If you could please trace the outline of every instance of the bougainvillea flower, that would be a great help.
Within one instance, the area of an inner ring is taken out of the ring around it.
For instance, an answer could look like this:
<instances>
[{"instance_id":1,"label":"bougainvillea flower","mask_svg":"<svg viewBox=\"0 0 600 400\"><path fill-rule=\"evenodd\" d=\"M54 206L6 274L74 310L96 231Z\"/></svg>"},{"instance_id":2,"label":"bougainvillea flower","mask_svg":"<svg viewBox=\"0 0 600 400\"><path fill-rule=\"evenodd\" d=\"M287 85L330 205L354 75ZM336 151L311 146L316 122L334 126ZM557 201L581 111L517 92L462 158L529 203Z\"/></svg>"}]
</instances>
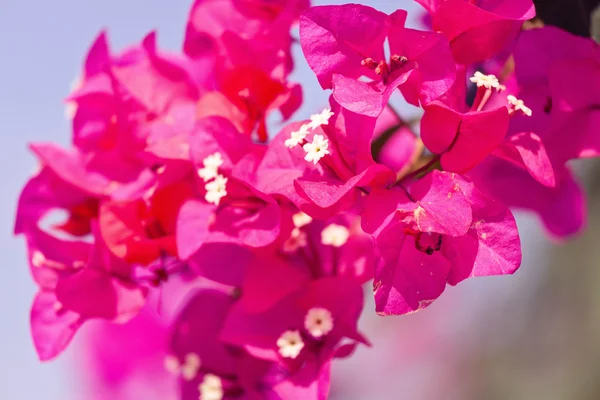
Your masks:
<instances>
[{"instance_id":1,"label":"bougainvillea flower","mask_svg":"<svg viewBox=\"0 0 600 400\"><path fill-rule=\"evenodd\" d=\"M469 277L515 273L520 265L521 259L520 243L516 223L508 208L480 192L470 183L453 173L435 171L425 178L413 184L408 192L401 190L384 191L376 190L369 195L362 224L368 232L373 232L379 253L383 262L375 271L374 289L377 312L383 315L395 315L415 312L430 305L444 291L446 284L454 285Z\"/></svg>"},{"instance_id":2,"label":"bougainvillea flower","mask_svg":"<svg viewBox=\"0 0 600 400\"><path fill-rule=\"evenodd\" d=\"M353 207L363 191L372 186L385 186L395 180L395 174L385 166L374 162L370 151L375 119L354 113L344 109L333 101L333 110L325 109L322 113L311 116L311 121L303 124L292 124L281 131L271 144L265 159L269 158L269 164L274 166L276 170L290 171L289 177L294 177L297 192L310 206L297 205L314 216L325 219L329 218L337 211L342 211Z\"/></svg>"},{"instance_id":3,"label":"bougainvillea flower","mask_svg":"<svg viewBox=\"0 0 600 400\"><path fill-rule=\"evenodd\" d=\"M554 187L556 184L555 172L542 140L537 134L530 132L521 132L510 136L495 149L491 155L511 162L515 165L527 170L534 179L543 185L549 187Z\"/></svg>"},{"instance_id":4,"label":"bougainvillea flower","mask_svg":"<svg viewBox=\"0 0 600 400\"><path fill-rule=\"evenodd\" d=\"M198 121L195 131L190 140L190 154L196 173L194 177L196 188L196 195L186 201L182 206L177 219L177 245L180 257L186 259L193 255L204 243L236 243L256 247L266 246L275 240L279 233L280 208L275 199L232 174L232 168L246 155L253 152L254 146L247 137L239 133L230 122L220 117L209 117Z\"/></svg>"},{"instance_id":5,"label":"bougainvillea flower","mask_svg":"<svg viewBox=\"0 0 600 400\"><path fill-rule=\"evenodd\" d=\"M94 248L87 243L66 241L55 238L40 230L32 230L27 234L32 272L40 288L32 309L31 316L32 335L41 360L48 360L55 357L63 351L81 325L88 319L97 318L123 322L135 315L144 304L146 291L130 280L131 269L110 255L101 239L97 241Z\"/></svg>"},{"instance_id":6,"label":"bougainvillea flower","mask_svg":"<svg viewBox=\"0 0 600 400\"><path fill-rule=\"evenodd\" d=\"M428 103L445 93L451 86L455 77L455 66L447 40L442 34L421 31L405 28L406 12L400 9L389 16L372 8L356 4L312 7L300 16L300 36L304 55L323 88L333 88L333 96L343 107L360 114L375 116L380 114L395 89L399 87L408 102L415 105ZM389 60L384 59L384 43L388 39L391 56ZM359 80L362 75L371 78L370 82ZM354 25L360 25L363 29L355 30Z\"/></svg>"},{"instance_id":7,"label":"bougainvillea flower","mask_svg":"<svg viewBox=\"0 0 600 400\"><path fill-rule=\"evenodd\" d=\"M425 113L421 122L421 137L425 146L435 154L441 154L441 164L444 170L460 173L465 172L480 162L494 150L505 138L509 124L509 116L507 108L504 106L494 109L482 111L472 111L462 114L441 103L436 101L425 107Z\"/></svg>"},{"instance_id":8,"label":"bougainvillea flower","mask_svg":"<svg viewBox=\"0 0 600 400\"><path fill-rule=\"evenodd\" d=\"M133 183L137 180L143 170L141 162L131 162L122 158L116 152L102 152L85 154L76 149L66 150L52 144L37 143L29 145L31 149L38 158L41 164L51 170L65 182L92 196L100 197L109 195L121 185Z\"/></svg>"},{"instance_id":9,"label":"bougainvillea flower","mask_svg":"<svg viewBox=\"0 0 600 400\"><path fill-rule=\"evenodd\" d=\"M44 168L36 175L30 179L20 195L14 229L15 234L25 233L32 228L37 228L44 217L54 210L64 210L69 214L67 220L54 227L75 236L82 236L91 232L91 219L97 215L98 201L87 193L65 182L48 168Z\"/></svg>"},{"instance_id":10,"label":"bougainvillea flower","mask_svg":"<svg viewBox=\"0 0 600 400\"><path fill-rule=\"evenodd\" d=\"M356 327L362 304L362 292L359 284L346 278L330 277L309 281L292 265L283 263L279 266L290 274L280 271L275 275L268 275L264 278L274 287L283 284L286 289L277 295L277 301L267 309L262 305L257 313L256 301L264 298L263 294L266 282L255 279L248 280L242 287L242 298L232 306L221 333L221 339L230 344L242 346L252 355L276 363L288 370L292 380L299 374L305 377L297 385L311 388L321 395L316 398L325 399L328 392L328 377L329 362L332 358L348 356L348 346L354 348L353 344L342 344L342 339L349 339L354 342L366 343L364 337L358 332ZM291 283L289 277L297 281L298 285ZM255 265L260 271L265 269L259 265ZM315 380L318 387L314 387Z\"/></svg>"},{"instance_id":11,"label":"bougainvillea flower","mask_svg":"<svg viewBox=\"0 0 600 400\"><path fill-rule=\"evenodd\" d=\"M592 39L578 37L554 27L547 27L525 31L519 37L514 52L516 78L520 89L518 95L532 111L532 118L517 118L518 129L534 131L540 136L554 164L560 166L570 159L597 156L600 152L600 147L595 130L599 114L596 109L600 102L595 89L599 84L597 79L600 62L598 56L598 45ZM573 132L566 141L564 134L566 130Z\"/></svg>"},{"instance_id":12,"label":"bougainvillea flower","mask_svg":"<svg viewBox=\"0 0 600 400\"><path fill-rule=\"evenodd\" d=\"M248 0L196 0L191 9L187 25L184 50L187 54L193 57L204 54L209 49L216 47L225 65L238 64L236 57L245 57L236 50L242 46L247 53L255 55L253 64L260 66L263 71L275 78L283 80L291 70L292 64L290 51L291 43L290 27L297 19L300 11L308 7L309 0L278 1Z\"/></svg>"},{"instance_id":13,"label":"bougainvillea flower","mask_svg":"<svg viewBox=\"0 0 600 400\"><path fill-rule=\"evenodd\" d=\"M548 187L537 182L523 169L517 167L513 164L497 158L488 158L476 168L470 171L468 175L483 192L504 204L510 207L532 211L536 213L542 221L547 230L554 236L560 238L576 234L585 227L586 207L585 198L581 187L567 167L555 168L555 174L556 182L554 187Z\"/></svg>"},{"instance_id":14,"label":"bougainvillea flower","mask_svg":"<svg viewBox=\"0 0 600 400\"><path fill-rule=\"evenodd\" d=\"M183 58L177 59L159 53L156 44L156 35L153 31L142 40L137 56L138 60L124 65L117 64L112 66L111 71L116 79L137 102L143 106L146 111L156 117L166 115L172 107L186 105L193 108L205 88L211 84L213 77L209 72L205 72L204 81L198 82L198 74L193 74L192 67L204 69L210 71L211 67L211 60L208 56L204 65L198 65L199 61Z\"/></svg>"},{"instance_id":15,"label":"bougainvillea flower","mask_svg":"<svg viewBox=\"0 0 600 400\"><path fill-rule=\"evenodd\" d=\"M81 390L86 399L99 400L116 397L123 400L138 400L140 395L149 400L161 400L167 398L176 398L178 391L176 379L165 369L164 362L167 353L168 333L168 318L159 316L152 307L146 306L137 317L125 324L114 324L106 322L100 322L87 326L76 346L77 369L76 378L86 383Z\"/></svg>"},{"instance_id":16,"label":"bougainvillea flower","mask_svg":"<svg viewBox=\"0 0 600 400\"><path fill-rule=\"evenodd\" d=\"M183 181L166 187L156 191L148 204L144 200L124 201L107 201L100 206L98 219L101 234L113 254L121 259L131 263L138 263L146 265L157 259L162 254L177 255L175 232L177 217L181 205L194 195L191 185Z\"/></svg>"},{"instance_id":17,"label":"bougainvillea flower","mask_svg":"<svg viewBox=\"0 0 600 400\"><path fill-rule=\"evenodd\" d=\"M348 213L339 215L326 221L314 220L303 212L298 212L292 215L292 226L282 236L281 253L285 255L285 259L302 266L315 279L327 276L335 276L348 278L363 283L373 278L374 267L377 261L373 251L373 243L371 237L362 231L359 218L355 215Z\"/></svg>"},{"instance_id":18,"label":"bougainvillea flower","mask_svg":"<svg viewBox=\"0 0 600 400\"><path fill-rule=\"evenodd\" d=\"M299 86L291 86L271 78L261 70L250 66L245 65L223 71L219 75L219 90L208 93L201 98L197 105L197 117L201 118L213 115L221 116L228 119L235 124L240 132L250 135L255 132L260 141L266 142L268 138L266 122L266 117L272 110L279 109L284 119L289 118L302 101L302 94Z\"/></svg>"},{"instance_id":19,"label":"bougainvillea flower","mask_svg":"<svg viewBox=\"0 0 600 400\"><path fill-rule=\"evenodd\" d=\"M483 61L493 56L516 37L524 21L535 18L535 9L532 0L510 0L506 1L482 0L475 1L463 0L415 0L427 9L431 16L433 30L445 34L450 42L454 56L457 62L463 64L470 64Z\"/></svg>"},{"instance_id":20,"label":"bougainvillea flower","mask_svg":"<svg viewBox=\"0 0 600 400\"><path fill-rule=\"evenodd\" d=\"M228 345L219 340L219 334L230 309L234 303L234 299L230 294L211 289L199 289L190 299L178 316L172 329L169 352L165 359L165 367L179 378L180 386L180 398L185 400L208 399L227 399L234 398L254 399L265 398L274 400L278 398L271 392L273 363L255 358L240 349Z\"/></svg>"},{"instance_id":21,"label":"bougainvillea flower","mask_svg":"<svg viewBox=\"0 0 600 400\"><path fill-rule=\"evenodd\" d=\"M273 2L224 0L212 1L198 0L194 4L190 13L184 46L186 53L194 59L215 51L217 55L215 74L217 81L212 91L202 96L197 108L199 117L218 115L231 120L239 130L248 134L256 134L261 141L266 142L267 136L265 119L272 110L279 109L285 121L301 104L301 86L287 82L287 77L293 67L291 55L291 26L297 19L300 10L307 7L307 1ZM206 15L212 16L208 21Z\"/></svg>"}]
</instances>

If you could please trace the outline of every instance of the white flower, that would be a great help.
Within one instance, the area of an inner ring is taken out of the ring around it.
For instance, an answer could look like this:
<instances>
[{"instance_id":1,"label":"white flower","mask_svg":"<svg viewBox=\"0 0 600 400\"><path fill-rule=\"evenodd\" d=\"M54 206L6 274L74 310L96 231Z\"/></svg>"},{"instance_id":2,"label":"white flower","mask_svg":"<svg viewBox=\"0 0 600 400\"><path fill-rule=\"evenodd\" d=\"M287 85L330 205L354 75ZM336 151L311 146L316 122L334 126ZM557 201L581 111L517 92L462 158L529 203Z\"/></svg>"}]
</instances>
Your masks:
<instances>
[{"instance_id":1,"label":"white flower","mask_svg":"<svg viewBox=\"0 0 600 400\"><path fill-rule=\"evenodd\" d=\"M313 162L315 165L322 158L326 155L330 153L328 149L329 141L321 135L315 134L311 143L307 143L302 147L306 153L305 160L309 162Z\"/></svg>"},{"instance_id":2,"label":"white flower","mask_svg":"<svg viewBox=\"0 0 600 400\"><path fill-rule=\"evenodd\" d=\"M333 330L333 319L330 311L324 308L319 307L315 307L310 309L307 313L305 317L304 325L306 329L313 337L318 338L326 335Z\"/></svg>"},{"instance_id":3,"label":"white flower","mask_svg":"<svg viewBox=\"0 0 600 400\"><path fill-rule=\"evenodd\" d=\"M201 361L197 353L189 353L185 355L184 363L180 363L179 359L173 355L169 355L165 357L164 362L164 368L169 372L173 374L180 374L183 379L187 381L191 381L196 377L201 365Z\"/></svg>"},{"instance_id":4,"label":"white flower","mask_svg":"<svg viewBox=\"0 0 600 400\"><path fill-rule=\"evenodd\" d=\"M303 124L298 131L293 131L291 134L290 138L285 141L284 145L289 148L293 148L299 144L305 139L309 132L309 125L305 124Z\"/></svg>"},{"instance_id":5,"label":"white flower","mask_svg":"<svg viewBox=\"0 0 600 400\"><path fill-rule=\"evenodd\" d=\"M298 228L294 228L291 234L290 238L287 239L283 246L283 251L287 253L292 253L298 250L298 249L307 245L307 233L303 232Z\"/></svg>"},{"instance_id":6,"label":"white flower","mask_svg":"<svg viewBox=\"0 0 600 400\"><path fill-rule=\"evenodd\" d=\"M299 331L294 331L288 330L283 333L278 339L276 343L279 348L279 354L283 357L295 359L300 353L304 346L304 343L301 336Z\"/></svg>"},{"instance_id":7,"label":"white flower","mask_svg":"<svg viewBox=\"0 0 600 400\"><path fill-rule=\"evenodd\" d=\"M294 214L292 218L293 218L293 222L296 228L300 228L311 223L312 221L312 217L303 212L299 212L295 214Z\"/></svg>"},{"instance_id":8,"label":"white flower","mask_svg":"<svg viewBox=\"0 0 600 400\"><path fill-rule=\"evenodd\" d=\"M217 175L215 179L205 185L206 192L205 196L205 200L210 203L217 205L219 205L221 198L227 195L226 186L228 179L221 175Z\"/></svg>"},{"instance_id":9,"label":"white flower","mask_svg":"<svg viewBox=\"0 0 600 400\"><path fill-rule=\"evenodd\" d=\"M326 245L330 245L336 247L340 247L344 245L347 241L350 235L349 231L345 226L335 224L331 224L324 229L321 233L321 240L322 244Z\"/></svg>"},{"instance_id":10,"label":"white flower","mask_svg":"<svg viewBox=\"0 0 600 400\"><path fill-rule=\"evenodd\" d=\"M198 170L198 175L206 182L214 178L218 175L218 169L224 162L221 153L217 152L206 157L203 161L203 168Z\"/></svg>"},{"instance_id":11,"label":"white flower","mask_svg":"<svg viewBox=\"0 0 600 400\"><path fill-rule=\"evenodd\" d=\"M315 129L320 126L323 125L327 125L329 124L329 120L334 114L331 110L330 108L326 108L319 114L314 114L310 116L311 121L308 125L310 128Z\"/></svg>"},{"instance_id":12,"label":"white flower","mask_svg":"<svg viewBox=\"0 0 600 400\"><path fill-rule=\"evenodd\" d=\"M42 252L35 250L37 251L34 251L31 258L31 262L33 266L37 268L40 268L45 265L46 259Z\"/></svg>"},{"instance_id":13,"label":"white flower","mask_svg":"<svg viewBox=\"0 0 600 400\"><path fill-rule=\"evenodd\" d=\"M531 116L532 114L532 110L524 105L524 104L523 100L518 99L514 96L513 95L509 95L508 94L507 99L510 105L514 106L514 110L517 111L521 111L527 116Z\"/></svg>"},{"instance_id":14,"label":"white flower","mask_svg":"<svg viewBox=\"0 0 600 400\"><path fill-rule=\"evenodd\" d=\"M180 367L181 375L185 381L189 381L193 380L196 376L201 365L200 357L195 353L188 353L185 357L185 363Z\"/></svg>"},{"instance_id":15,"label":"white flower","mask_svg":"<svg viewBox=\"0 0 600 400\"><path fill-rule=\"evenodd\" d=\"M165 370L173 374L175 374L179 373L180 369L180 364L178 358L172 355L169 355L165 357L164 362L164 366Z\"/></svg>"},{"instance_id":16,"label":"white flower","mask_svg":"<svg viewBox=\"0 0 600 400\"><path fill-rule=\"evenodd\" d=\"M478 71L470 79L471 82L476 83L477 87L484 87L488 89L494 88L499 90L500 86L498 79L493 75L485 75Z\"/></svg>"},{"instance_id":17,"label":"white flower","mask_svg":"<svg viewBox=\"0 0 600 400\"><path fill-rule=\"evenodd\" d=\"M198 388L200 394L199 399L202 400L223 400L224 394L221 378L213 374L206 374Z\"/></svg>"}]
</instances>

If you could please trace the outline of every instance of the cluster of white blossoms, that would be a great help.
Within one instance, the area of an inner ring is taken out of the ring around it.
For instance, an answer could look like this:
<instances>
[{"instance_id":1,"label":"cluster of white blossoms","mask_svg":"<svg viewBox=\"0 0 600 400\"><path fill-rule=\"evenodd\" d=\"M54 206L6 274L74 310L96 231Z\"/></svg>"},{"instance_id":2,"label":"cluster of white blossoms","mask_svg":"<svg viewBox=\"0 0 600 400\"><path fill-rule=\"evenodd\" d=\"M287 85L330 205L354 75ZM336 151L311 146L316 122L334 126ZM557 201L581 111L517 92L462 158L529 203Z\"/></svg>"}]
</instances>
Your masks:
<instances>
[{"instance_id":1,"label":"cluster of white blossoms","mask_svg":"<svg viewBox=\"0 0 600 400\"><path fill-rule=\"evenodd\" d=\"M487 89L496 89L498 90L503 89L495 75L486 75L478 71L474 75L474 76L470 78L470 81L476 84L478 88L480 87L484 87Z\"/></svg>"},{"instance_id":2,"label":"cluster of white blossoms","mask_svg":"<svg viewBox=\"0 0 600 400\"><path fill-rule=\"evenodd\" d=\"M180 374L183 379L187 381L191 381L196 377L201 365L200 357L195 353L188 353L185 357L184 362L180 363L178 358L172 355L166 356L164 362L164 366L167 371L176 374Z\"/></svg>"},{"instance_id":3,"label":"cluster of white blossoms","mask_svg":"<svg viewBox=\"0 0 600 400\"><path fill-rule=\"evenodd\" d=\"M511 95L507 95L507 100L509 104L509 106L512 106L514 111L521 111L524 115L528 116L532 116L532 111L530 108L526 107L523 101L524 100L517 99L515 96Z\"/></svg>"},{"instance_id":4,"label":"cluster of white blossoms","mask_svg":"<svg viewBox=\"0 0 600 400\"><path fill-rule=\"evenodd\" d=\"M300 229L312 222L312 218L308 215L302 212L300 212L293 215L292 219L295 226L291 233L290 238L284 243L283 248L284 252L288 253L292 253L298 250L298 249L307 245L307 234Z\"/></svg>"},{"instance_id":5,"label":"cluster of white blossoms","mask_svg":"<svg viewBox=\"0 0 600 400\"><path fill-rule=\"evenodd\" d=\"M293 131L290 136L284 143L286 147L291 148L301 144L306 138L309 133L320 126L329 124L329 120L334 114L328 107L319 114L314 114L310 116L311 121L307 124L303 124L297 131ZM318 161L326 155L331 153L328 151L329 141L322 135L314 134L312 142L303 144L303 149L306 153L305 160L317 164Z\"/></svg>"},{"instance_id":6,"label":"cluster of white blossoms","mask_svg":"<svg viewBox=\"0 0 600 400\"><path fill-rule=\"evenodd\" d=\"M319 307L313 307L307 311L304 321L304 327L308 333L316 339L320 339L330 333L334 327L334 322L331 312L325 308ZM287 330L279 337L276 343L279 349L279 353L282 357L294 359L298 357L305 345L303 338L299 330Z\"/></svg>"},{"instance_id":7,"label":"cluster of white blossoms","mask_svg":"<svg viewBox=\"0 0 600 400\"><path fill-rule=\"evenodd\" d=\"M199 177L203 179L206 183L205 188L206 189L205 200L210 203L217 205L219 205L221 198L227 195L226 186L228 179L219 174L218 170L224 163L221 153L217 152L206 157L203 161L203 168L199 169L198 172Z\"/></svg>"},{"instance_id":8,"label":"cluster of white blossoms","mask_svg":"<svg viewBox=\"0 0 600 400\"><path fill-rule=\"evenodd\" d=\"M349 230L344 226L336 224L331 224L321 231L321 240L322 244L326 245L330 245L334 247L340 247L344 245L347 241L350 235Z\"/></svg>"},{"instance_id":9,"label":"cluster of white blossoms","mask_svg":"<svg viewBox=\"0 0 600 400\"><path fill-rule=\"evenodd\" d=\"M224 392L221 378L213 374L206 374L203 378L203 380L198 387L199 393L200 394L199 399L202 400L222 400L224 396Z\"/></svg>"}]
</instances>

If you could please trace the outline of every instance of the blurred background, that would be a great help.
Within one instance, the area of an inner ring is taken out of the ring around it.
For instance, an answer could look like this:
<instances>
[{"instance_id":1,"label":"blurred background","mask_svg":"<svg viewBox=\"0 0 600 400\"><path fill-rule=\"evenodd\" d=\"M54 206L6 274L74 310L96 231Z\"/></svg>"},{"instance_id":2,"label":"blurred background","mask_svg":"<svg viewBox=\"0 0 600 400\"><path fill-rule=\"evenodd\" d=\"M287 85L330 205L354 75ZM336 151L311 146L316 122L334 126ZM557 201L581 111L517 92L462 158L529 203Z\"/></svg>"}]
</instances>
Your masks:
<instances>
[{"instance_id":1,"label":"blurred background","mask_svg":"<svg viewBox=\"0 0 600 400\"><path fill-rule=\"evenodd\" d=\"M423 312L403 317L377 317L370 302L361 321L362 328L373 344L372 348L362 348L352 357L334 364L332 398L340 400L396 400L562 399L600 400L600 183L600 163L591 160L574 165L588 190L589 226L584 234L566 243L555 243L547 239L538 221L526 215L517 214L523 246L524 263L514 276L471 279L454 288L448 288L440 300ZM85 329L77 335L74 345L55 362L42 364L37 360L29 333L29 309L35 290L27 268L24 241L11 235L17 197L22 186L35 169L35 162L26 147L29 141L50 141L68 145L70 138L70 124L65 115L63 99L68 93L70 84L80 72L80 65L90 43L101 29L107 28L113 49L117 50L137 42L150 30L158 29L161 47L178 50L181 45L190 1L140 0L116 1L56 0L52 2L25 0L1 0L0 5L0 249L2 256L0 290L0 399L80 400L85 398L85 391L78 378L74 354L85 336ZM538 8L557 24L579 34L589 29L586 17L593 1L539 1ZM305 98L315 100L304 105L296 117L303 118L326 103L326 98L306 64L298 56L297 69L292 79L304 83ZM417 24L421 10L412 0L361 1L388 13L400 7L412 13L412 25ZM312 1L316 4L344 3L340 1Z\"/></svg>"}]
</instances>

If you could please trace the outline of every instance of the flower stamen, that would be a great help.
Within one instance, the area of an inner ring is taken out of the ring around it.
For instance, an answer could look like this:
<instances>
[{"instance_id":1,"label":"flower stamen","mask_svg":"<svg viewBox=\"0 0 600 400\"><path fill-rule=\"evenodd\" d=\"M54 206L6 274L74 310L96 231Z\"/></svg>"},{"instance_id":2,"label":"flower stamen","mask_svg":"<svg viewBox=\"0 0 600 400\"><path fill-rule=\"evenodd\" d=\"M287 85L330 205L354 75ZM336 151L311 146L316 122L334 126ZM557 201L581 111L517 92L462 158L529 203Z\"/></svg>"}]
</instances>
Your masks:
<instances>
[{"instance_id":1,"label":"flower stamen","mask_svg":"<svg viewBox=\"0 0 600 400\"><path fill-rule=\"evenodd\" d=\"M312 162L316 165L318 161L326 155L330 154L328 149L329 143L328 139L326 139L321 135L315 134L311 143L304 144L303 149L306 153L305 160L309 162Z\"/></svg>"},{"instance_id":2,"label":"flower stamen","mask_svg":"<svg viewBox=\"0 0 600 400\"><path fill-rule=\"evenodd\" d=\"M198 172L199 177L203 179L205 183L206 182L218 176L218 168L222 166L224 162L221 153L217 152L206 157L203 161L203 168L199 169Z\"/></svg>"},{"instance_id":3,"label":"flower stamen","mask_svg":"<svg viewBox=\"0 0 600 400\"><path fill-rule=\"evenodd\" d=\"M205 185L206 192L205 196L205 200L210 203L217 205L219 205L221 199L227 195L226 186L228 179L221 175L217 175L215 179Z\"/></svg>"},{"instance_id":4,"label":"flower stamen","mask_svg":"<svg viewBox=\"0 0 600 400\"><path fill-rule=\"evenodd\" d=\"M288 330L283 333L278 339L276 343L279 349L279 353L282 357L296 359L304 347L304 342L301 336L299 331Z\"/></svg>"},{"instance_id":5,"label":"flower stamen","mask_svg":"<svg viewBox=\"0 0 600 400\"><path fill-rule=\"evenodd\" d=\"M347 241L350 235L349 230L344 226L336 224L331 224L321 231L321 240L322 244L326 245L330 245L334 247L340 247L344 245Z\"/></svg>"},{"instance_id":6,"label":"flower stamen","mask_svg":"<svg viewBox=\"0 0 600 400\"><path fill-rule=\"evenodd\" d=\"M312 307L307 313L305 317L304 325L306 330L315 338L320 338L326 335L332 331L334 326L333 322L333 318L330 311L324 308L318 307Z\"/></svg>"},{"instance_id":7,"label":"flower stamen","mask_svg":"<svg viewBox=\"0 0 600 400\"><path fill-rule=\"evenodd\" d=\"M213 374L206 374L203 378L202 383L198 387L199 393L200 395L199 400L222 400L224 396L224 392L221 378Z\"/></svg>"}]
</instances>

